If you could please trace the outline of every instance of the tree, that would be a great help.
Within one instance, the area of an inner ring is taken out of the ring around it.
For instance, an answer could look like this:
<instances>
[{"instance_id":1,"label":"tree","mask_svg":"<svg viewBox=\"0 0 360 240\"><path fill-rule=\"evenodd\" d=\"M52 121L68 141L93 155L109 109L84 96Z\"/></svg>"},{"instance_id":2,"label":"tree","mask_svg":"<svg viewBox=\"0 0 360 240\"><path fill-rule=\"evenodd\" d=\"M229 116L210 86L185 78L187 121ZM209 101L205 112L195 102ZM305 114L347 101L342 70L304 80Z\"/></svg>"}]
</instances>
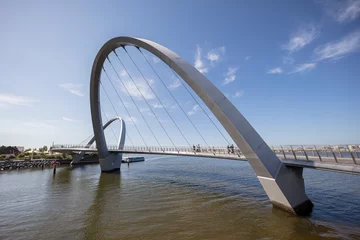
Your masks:
<instances>
[{"instance_id":1,"label":"tree","mask_svg":"<svg viewBox=\"0 0 360 240\"><path fill-rule=\"evenodd\" d=\"M45 145L41 148L39 148L39 150L40 152L44 152L48 150L47 146Z\"/></svg>"}]
</instances>

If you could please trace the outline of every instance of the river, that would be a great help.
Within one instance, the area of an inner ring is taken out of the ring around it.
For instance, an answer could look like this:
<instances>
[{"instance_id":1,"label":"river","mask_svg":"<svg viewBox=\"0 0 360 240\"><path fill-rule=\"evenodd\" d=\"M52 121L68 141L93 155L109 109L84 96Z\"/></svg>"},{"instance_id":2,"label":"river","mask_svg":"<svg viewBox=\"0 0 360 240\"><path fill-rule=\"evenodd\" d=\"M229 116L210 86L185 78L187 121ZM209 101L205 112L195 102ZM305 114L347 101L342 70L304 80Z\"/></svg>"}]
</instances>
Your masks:
<instances>
[{"instance_id":1,"label":"river","mask_svg":"<svg viewBox=\"0 0 360 240\"><path fill-rule=\"evenodd\" d=\"M80 166L76 168L59 167L54 177L51 169L34 169L0 172L0 239L262 239L360 239L360 176L333 172L305 169L304 174L307 193L315 205L312 215L306 218L297 217L272 207L265 193L250 166L247 162L203 158L147 156L145 162L122 165L121 174L101 174L99 165Z\"/></svg>"}]
</instances>

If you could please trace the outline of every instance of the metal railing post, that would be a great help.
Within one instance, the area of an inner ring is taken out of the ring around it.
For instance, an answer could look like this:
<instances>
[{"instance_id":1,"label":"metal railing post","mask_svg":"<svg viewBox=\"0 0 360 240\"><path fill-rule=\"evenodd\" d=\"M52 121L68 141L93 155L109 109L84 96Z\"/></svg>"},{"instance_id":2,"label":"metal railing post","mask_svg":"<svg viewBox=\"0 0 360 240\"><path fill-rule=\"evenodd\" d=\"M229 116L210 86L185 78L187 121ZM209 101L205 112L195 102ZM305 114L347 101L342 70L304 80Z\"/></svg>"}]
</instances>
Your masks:
<instances>
[{"instance_id":1,"label":"metal railing post","mask_svg":"<svg viewBox=\"0 0 360 240\"><path fill-rule=\"evenodd\" d=\"M338 162L337 157L336 156L333 150L332 151L332 147L329 145L330 150L332 153L336 162L337 164Z\"/></svg>"},{"instance_id":2,"label":"metal railing post","mask_svg":"<svg viewBox=\"0 0 360 240\"><path fill-rule=\"evenodd\" d=\"M340 147L339 149L339 154L340 158L343 158Z\"/></svg>"},{"instance_id":3,"label":"metal railing post","mask_svg":"<svg viewBox=\"0 0 360 240\"><path fill-rule=\"evenodd\" d=\"M282 151L284 156L284 159L288 159L286 157L286 155L282 146L280 145Z\"/></svg>"},{"instance_id":4,"label":"metal railing post","mask_svg":"<svg viewBox=\"0 0 360 240\"><path fill-rule=\"evenodd\" d=\"M296 161L297 159L296 155L292 147L292 145L290 145L291 150L295 159Z\"/></svg>"},{"instance_id":5,"label":"metal railing post","mask_svg":"<svg viewBox=\"0 0 360 240\"><path fill-rule=\"evenodd\" d=\"M308 156L302 144L301 146L305 155L307 162L309 160Z\"/></svg>"},{"instance_id":6,"label":"metal railing post","mask_svg":"<svg viewBox=\"0 0 360 240\"><path fill-rule=\"evenodd\" d=\"M358 164L357 163L353 154L350 149L348 145L346 145L349 152L353 160L354 164Z\"/></svg>"},{"instance_id":7,"label":"metal railing post","mask_svg":"<svg viewBox=\"0 0 360 240\"><path fill-rule=\"evenodd\" d=\"M316 151L320 161L322 161L322 159L320 153L317 149L315 145L314 144L315 151Z\"/></svg>"}]
</instances>

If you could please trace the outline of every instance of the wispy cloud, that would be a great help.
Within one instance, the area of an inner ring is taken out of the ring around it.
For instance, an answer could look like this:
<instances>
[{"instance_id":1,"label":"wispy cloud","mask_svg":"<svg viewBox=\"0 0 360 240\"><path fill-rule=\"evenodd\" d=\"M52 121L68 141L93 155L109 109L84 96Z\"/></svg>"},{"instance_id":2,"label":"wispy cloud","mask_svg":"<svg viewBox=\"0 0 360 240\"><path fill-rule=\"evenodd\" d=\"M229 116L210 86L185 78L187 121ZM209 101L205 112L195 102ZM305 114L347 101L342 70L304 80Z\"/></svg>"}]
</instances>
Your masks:
<instances>
[{"instance_id":1,"label":"wispy cloud","mask_svg":"<svg viewBox=\"0 0 360 240\"><path fill-rule=\"evenodd\" d=\"M135 125L138 121L136 117L130 116L126 116L124 119L124 121L128 124L132 124L133 126L135 122Z\"/></svg>"},{"instance_id":2,"label":"wispy cloud","mask_svg":"<svg viewBox=\"0 0 360 240\"><path fill-rule=\"evenodd\" d=\"M225 83L225 85L230 83L234 81L235 81L236 77L236 73L238 69L239 68L235 68L229 67L227 73L225 74L225 78L223 82L224 85Z\"/></svg>"},{"instance_id":3,"label":"wispy cloud","mask_svg":"<svg viewBox=\"0 0 360 240\"><path fill-rule=\"evenodd\" d=\"M291 64L289 65L294 64L295 60L294 58L289 55L288 56L284 56L283 59L283 64Z\"/></svg>"},{"instance_id":4,"label":"wispy cloud","mask_svg":"<svg viewBox=\"0 0 360 240\"><path fill-rule=\"evenodd\" d=\"M148 108L140 108L140 110L139 108L140 112L147 112L151 110Z\"/></svg>"},{"instance_id":5,"label":"wispy cloud","mask_svg":"<svg viewBox=\"0 0 360 240\"><path fill-rule=\"evenodd\" d=\"M202 50L198 44L196 50L195 55L195 59L194 66L198 71L202 73L206 73L208 72L208 68L206 67L205 66L204 62L202 58L202 54L201 52Z\"/></svg>"},{"instance_id":6,"label":"wispy cloud","mask_svg":"<svg viewBox=\"0 0 360 240\"><path fill-rule=\"evenodd\" d=\"M246 62L248 60L251 60L249 59L253 56L246 56L245 58Z\"/></svg>"},{"instance_id":7,"label":"wispy cloud","mask_svg":"<svg viewBox=\"0 0 360 240\"><path fill-rule=\"evenodd\" d=\"M0 93L0 107L6 108L7 107L11 105L26 106L30 106L36 100L27 97L21 96L17 96L12 94Z\"/></svg>"},{"instance_id":8,"label":"wispy cloud","mask_svg":"<svg viewBox=\"0 0 360 240\"><path fill-rule=\"evenodd\" d=\"M78 122L78 120L75 120L71 118L67 117L62 117L63 120L69 122Z\"/></svg>"},{"instance_id":9,"label":"wispy cloud","mask_svg":"<svg viewBox=\"0 0 360 240\"><path fill-rule=\"evenodd\" d=\"M194 66L199 72L204 73L202 74L207 73L210 69L211 68L215 66L216 62L220 61L223 57L225 53L225 46L221 47L212 49L206 53L205 57L202 56L202 50L199 45L197 45L195 54L194 58L195 58Z\"/></svg>"},{"instance_id":10,"label":"wispy cloud","mask_svg":"<svg viewBox=\"0 0 360 240\"><path fill-rule=\"evenodd\" d=\"M173 90L181 86L181 83L179 79L174 79L174 81L167 87L172 90Z\"/></svg>"},{"instance_id":11,"label":"wispy cloud","mask_svg":"<svg viewBox=\"0 0 360 240\"><path fill-rule=\"evenodd\" d=\"M360 30L358 30L342 38L341 40L328 43L322 46L316 48L314 51L316 58L316 60L320 61L323 60L332 60L339 59L351 53L356 52L360 50Z\"/></svg>"},{"instance_id":12,"label":"wispy cloud","mask_svg":"<svg viewBox=\"0 0 360 240\"><path fill-rule=\"evenodd\" d=\"M120 71L120 76L123 77L127 76L127 71L123 69L123 70Z\"/></svg>"},{"instance_id":13,"label":"wispy cloud","mask_svg":"<svg viewBox=\"0 0 360 240\"><path fill-rule=\"evenodd\" d=\"M239 90L235 92L232 96L234 98L238 98L243 96L244 94L244 90Z\"/></svg>"},{"instance_id":14,"label":"wispy cloud","mask_svg":"<svg viewBox=\"0 0 360 240\"><path fill-rule=\"evenodd\" d=\"M161 104L155 103L156 104L152 104L153 108L162 108L167 107Z\"/></svg>"},{"instance_id":15,"label":"wispy cloud","mask_svg":"<svg viewBox=\"0 0 360 240\"><path fill-rule=\"evenodd\" d=\"M143 81L139 81L135 79L134 78L134 82L137 84L135 85L132 81L128 80L122 80L123 84L120 84L120 88L122 92L126 94L131 94L129 95L136 98L139 100L143 100L142 95L146 100L150 100L154 98L155 97L151 89L147 83ZM154 89L154 82L152 79L148 79L148 81L152 88ZM124 87L125 84L125 89Z\"/></svg>"},{"instance_id":16,"label":"wispy cloud","mask_svg":"<svg viewBox=\"0 0 360 240\"><path fill-rule=\"evenodd\" d=\"M326 10L336 21L340 23L344 23L349 22L354 20L360 16L360 1L358 0L345 0L341 1L324 1L325 6Z\"/></svg>"},{"instance_id":17,"label":"wispy cloud","mask_svg":"<svg viewBox=\"0 0 360 240\"><path fill-rule=\"evenodd\" d=\"M160 59L155 56L152 56L153 62L156 64L160 62Z\"/></svg>"},{"instance_id":18,"label":"wispy cloud","mask_svg":"<svg viewBox=\"0 0 360 240\"><path fill-rule=\"evenodd\" d=\"M70 92L71 93L76 95L79 96L83 97L84 95L83 90L82 92L83 84L63 83L65 84L59 84L59 88L60 87Z\"/></svg>"},{"instance_id":19,"label":"wispy cloud","mask_svg":"<svg viewBox=\"0 0 360 240\"><path fill-rule=\"evenodd\" d=\"M282 68L278 67L274 67L276 68L273 68L267 71L268 74L279 74L283 73L283 72Z\"/></svg>"},{"instance_id":20,"label":"wispy cloud","mask_svg":"<svg viewBox=\"0 0 360 240\"><path fill-rule=\"evenodd\" d=\"M219 61L224 54L225 52L225 48L224 46L216 49L213 49L208 52L207 53L206 58L212 63Z\"/></svg>"},{"instance_id":21,"label":"wispy cloud","mask_svg":"<svg viewBox=\"0 0 360 240\"><path fill-rule=\"evenodd\" d=\"M290 53L295 52L301 49L312 42L319 34L318 30L317 29L314 25L311 24L306 26L302 26L295 31L291 36L288 42L282 46L283 49L289 51Z\"/></svg>"},{"instance_id":22,"label":"wispy cloud","mask_svg":"<svg viewBox=\"0 0 360 240\"><path fill-rule=\"evenodd\" d=\"M316 67L316 63L303 63L305 64L300 64L296 65L294 70L291 72L290 73L290 74L294 73L298 73L305 72L309 71L315 68Z\"/></svg>"},{"instance_id":23,"label":"wispy cloud","mask_svg":"<svg viewBox=\"0 0 360 240\"><path fill-rule=\"evenodd\" d=\"M190 116L194 115L195 114L200 111L200 106L199 105L195 105L191 108L193 109L189 111L188 114Z\"/></svg>"}]
</instances>

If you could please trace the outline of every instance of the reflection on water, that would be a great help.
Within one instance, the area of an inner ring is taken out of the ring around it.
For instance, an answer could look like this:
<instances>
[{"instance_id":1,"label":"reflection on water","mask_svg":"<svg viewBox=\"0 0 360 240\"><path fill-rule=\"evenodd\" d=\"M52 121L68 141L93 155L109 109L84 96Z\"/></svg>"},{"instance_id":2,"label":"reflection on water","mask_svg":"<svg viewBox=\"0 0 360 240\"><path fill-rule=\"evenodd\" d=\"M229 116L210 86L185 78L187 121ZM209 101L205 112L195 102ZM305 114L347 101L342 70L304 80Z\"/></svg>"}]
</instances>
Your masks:
<instances>
[{"instance_id":1,"label":"reflection on water","mask_svg":"<svg viewBox=\"0 0 360 240\"><path fill-rule=\"evenodd\" d=\"M334 239L338 238L353 239L360 238L360 188L358 183L360 176L313 170L305 170L304 175L308 194L315 204L314 212L310 218L299 218L272 207L251 168L246 162L177 157L150 157L145 162L122 166L121 174L100 174L98 165L83 166L72 169L67 167L58 168L54 177L51 169L4 172L0 173L0 227L1 239L179 239Z\"/></svg>"}]
</instances>

